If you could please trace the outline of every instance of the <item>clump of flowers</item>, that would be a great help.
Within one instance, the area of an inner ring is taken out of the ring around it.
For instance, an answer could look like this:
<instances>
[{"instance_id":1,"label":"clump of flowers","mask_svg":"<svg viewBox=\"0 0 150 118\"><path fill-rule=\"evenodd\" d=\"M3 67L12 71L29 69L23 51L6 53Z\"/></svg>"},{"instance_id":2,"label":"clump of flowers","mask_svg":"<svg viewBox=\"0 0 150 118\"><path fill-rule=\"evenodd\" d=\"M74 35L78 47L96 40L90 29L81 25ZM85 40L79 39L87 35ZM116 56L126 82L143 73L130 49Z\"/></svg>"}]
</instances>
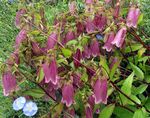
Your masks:
<instances>
[{"instance_id":1,"label":"clump of flowers","mask_svg":"<svg viewBox=\"0 0 150 118\"><path fill-rule=\"evenodd\" d=\"M145 84L143 85L144 91L137 91L140 84L148 72L147 68L148 58L143 57L149 49L136 33L136 29L140 15L140 10L135 2L130 5L132 6L125 8L129 11L121 13L121 10L125 7L123 1L118 0L114 1L110 0L101 1L95 0L85 0L84 4L84 9L80 9L77 2L74 1L69 4L69 11L67 12L58 14L55 19L52 27L47 24L43 9L34 10L33 4L26 7L24 7L17 12L15 23L20 30L20 31L16 38L15 50L7 61L3 73L3 91L5 96L17 96L17 94L26 95L33 99L39 98L47 102L52 101L50 109L46 115L53 118L62 116L67 117L75 117L75 116L91 118L94 116L102 118L105 113L111 118L111 115L118 116L123 114L115 113L115 109L124 110L128 110L130 117L137 114L137 112L146 115L150 111L143 105L142 100L147 100L147 96L144 92L148 86ZM35 115L38 109L35 103L31 102L26 102L24 98L19 98L14 101L13 109L18 110L23 109L23 113L27 116L31 116ZM32 86L27 82L34 84ZM144 95L141 98L140 94Z\"/></svg>"}]
</instances>

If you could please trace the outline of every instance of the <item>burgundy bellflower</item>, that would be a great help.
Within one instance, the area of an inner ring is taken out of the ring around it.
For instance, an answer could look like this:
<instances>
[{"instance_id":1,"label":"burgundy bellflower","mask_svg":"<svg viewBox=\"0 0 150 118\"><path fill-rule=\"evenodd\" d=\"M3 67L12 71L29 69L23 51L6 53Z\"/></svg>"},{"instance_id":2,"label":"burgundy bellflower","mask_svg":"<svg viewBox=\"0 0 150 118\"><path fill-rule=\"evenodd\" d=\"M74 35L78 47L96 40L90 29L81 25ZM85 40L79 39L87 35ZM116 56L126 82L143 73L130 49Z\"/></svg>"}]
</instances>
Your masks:
<instances>
[{"instance_id":1,"label":"burgundy bellflower","mask_svg":"<svg viewBox=\"0 0 150 118\"><path fill-rule=\"evenodd\" d=\"M85 111L86 118L93 118L93 111L91 107L90 106L86 106Z\"/></svg>"},{"instance_id":2,"label":"burgundy bellflower","mask_svg":"<svg viewBox=\"0 0 150 118\"><path fill-rule=\"evenodd\" d=\"M103 78L105 79L101 78L103 79L97 79L94 86L94 92L95 104L103 103L106 104L107 102L107 79Z\"/></svg>"},{"instance_id":3,"label":"burgundy bellflower","mask_svg":"<svg viewBox=\"0 0 150 118\"><path fill-rule=\"evenodd\" d=\"M112 40L112 44L115 44L118 48L122 47L125 40L127 30L126 27L124 27L120 29L117 33L113 41Z\"/></svg>"},{"instance_id":4,"label":"burgundy bellflower","mask_svg":"<svg viewBox=\"0 0 150 118\"><path fill-rule=\"evenodd\" d=\"M58 81L57 76L57 65L55 60L52 60L50 64L50 65L46 63L43 64L42 67L43 65L43 69L45 76L45 83L49 83L50 81L55 85L56 85Z\"/></svg>"},{"instance_id":5,"label":"burgundy bellflower","mask_svg":"<svg viewBox=\"0 0 150 118\"><path fill-rule=\"evenodd\" d=\"M62 103L66 104L67 107L69 107L73 104L74 100L74 89L72 84L65 84L62 89Z\"/></svg>"},{"instance_id":6,"label":"burgundy bellflower","mask_svg":"<svg viewBox=\"0 0 150 118\"><path fill-rule=\"evenodd\" d=\"M51 33L49 37L48 38L47 43L47 47L48 51L49 49L53 49L57 42L57 38L58 38L56 33Z\"/></svg>"},{"instance_id":7,"label":"burgundy bellflower","mask_svg":"<svg viewBox=\"0 0 150 118\"><path fill-rule=\"evenodd\" d=\"M8 72L5 72L2 77L2 78L3 92L4 96L8 96L11 92L15 91L17 87L17 84L15 76L13 75L12 74L9 70Z\"/></svg>"},{"instance_id":8,"label":"burgundy bellflower","mask_svg":"<svg viewBox=\"0 0 150 118\"><path fill-rule=\"evenodd\" d=\"M107 34L106 35L105 37L106 41L103 47L104 50L105 48L107 52L110 52L112 50L113 46L112 44L111 44L114 39L115 35L112 31L111 33Z\"/></svg>"}]
</instances>

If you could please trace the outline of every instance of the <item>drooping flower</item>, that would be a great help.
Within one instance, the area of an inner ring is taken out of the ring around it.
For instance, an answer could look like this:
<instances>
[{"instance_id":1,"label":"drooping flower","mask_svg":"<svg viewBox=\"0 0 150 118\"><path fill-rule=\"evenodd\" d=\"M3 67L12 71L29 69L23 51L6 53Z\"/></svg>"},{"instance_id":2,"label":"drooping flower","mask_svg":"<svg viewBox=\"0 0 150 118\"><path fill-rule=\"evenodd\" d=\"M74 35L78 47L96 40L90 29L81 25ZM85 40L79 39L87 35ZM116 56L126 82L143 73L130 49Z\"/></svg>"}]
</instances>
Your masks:
<instances>
[{"instance_id":1,"label":"drooping flower","mask_svg":"<svg viewBox=\"0 0 150 118\"><path fill-rule=\"evenodd\" d=\"M65 84L62 89L62 101L61 99L62 103L66 104L67 107L69 107L73 104L74 100L74 89L72 84Z\"/></svg>"},{"instance_id":2,"label":"drooping flower","mask_svg":"<svg viewBox=\"0 0 150 118\"><path fill-rule=\"evenodd\" d=\"M116 4L114 11L114 17L117 18L119 17L120 11L120 3L119 2L117 3Z\"/></svg>"},{"instance_id":3,"label":"drooping flower","mask_svg":"<svg viewBox=\"0 0 150 118\"><path fill-rule=\"evenodd\" d=\"M88 102L91 108L94 109L95 101L94 95L90 95L88 98Z\"/></svg>"},{"instance_id":4,"label":"drooping flower","mask_svg":"<svg viewBox=\"0 0 150 118\"><path fill-rule=\"evenodd\" d=\"M85 27L86 27L86 31L87 33L91 33L95 31L95 26L92 20L90 19L89 18L86 22Z\"/></svg>"},{"instance_id":5,"label":"drooping flower","mask_svg":"<svg viewBox=\"0 0 150 118\"><path fill-rule=\"evenodd\" d=\"M106 4L107 3L111 2L111 0L105 0Z\"/></svg>"},{"instance_id":6,"label":"drooping flower","mask_svg":"<svg viewBox=\"0 0 150 118\"><path fill-rule=\"evenodd\" d=\"M51 33L49 37L48 38L47 43L47 47L48 51L49 49L53 49L57 42L57 38L58 38L56 33Z\"/></svg>"},{"instance_id":7,"label":"drooping flower","mask_svg":"<svg viewBox=\"0 0 150 118\"><path fill-rule=\"evenodd\" d=\"M43 64L42 67L43 65L43 69L45 76L45 83L49 83L50 81L55 85L56 85L58 81L57 74L57 65L55 60L52 60L50 64L50 65L46 63Z\"/></svg>"},{"instance_id":8,"label":"drooping flower","mask_svg":"<svg viewBox=\"0 0 150 118\"><path fill-rule=\"evenodd\" d=\"M117 33L113 41L112 40L112 44L115 44L118 48L122 47L125 40L127 30L126 27L124 27L120 29Z\"/></svg>"},{"instance_id":9,"label":"drooping flower","mask_svg":"<svg viewBox=\"0 0 150 118\"><path fill-rule=\"evenodd\" d=\"M94 1L92 0L85 0L86 4L93 4Z\"/></svg>"},{"instance_id":10,"label":"drooping flower","mask_svg":"<svg viewBox=\"0 0 150 118\"><path fill-rule=\"evenodd\" d=\"M39 46L38 43L34 42L32 42L32 48L33 52L35 55L39 55L42 54L43 51L42 50Z\"/></svg>"},{"instance_id":11,"label":"drooping flower","mask_svg":"<svg viewBox=\"0 0 150 118\"><path fill-rule=\"evenodd\" d=\"M139 8L131 7L128 13L127 19L127 23L126 23L128 27L132 27L136 28L137 26L138 19L140 15L140 9Z\"/></svg>"},{"instance_id":12,"label":"drooping flower","mask_svg":"<svg viewBox=\"0 0 150 118\"><path fill-rule=\"evenodd\" d=\"M80 63L79 63L81 59L81 53L80 49L77 49L76 53L74 55L74 59L75 57L74 61L73 61L76 68L80 66Z\"/></svg>"},{"instance_id":13,"label":"drooping flower","mask_svg":"<svg viewBox=\"0 0 150 118\"><path fill-rule=\"evenodd\" d=\"M24 106L23 110L23 114L27 116L33 116L37 113L38 109L37 105L35 105L37 104L31 101L27 102Z\"/></svg>"},{"instance_id":14,"label":"drooping flower","mask_svg":"<svg viewBox=\"0 0 150 118\"><path fill-rule=\"evenodd\" d=\"M102 31L104 28L107 22L107 20L105 16L101 15L96 15L94 18L93 22L97 30L98 29L100 31Z\"/></svg>"},{"instance_id":15,"label":"drooping flower","mask_svg":"<svg viewBox=\"0 0 150 118\"><path fill-rule=\"evenodd\" d=\"M107 33L105 37L106 41L103 47L103 49L107 49L105 50L109 52L111 51L113 47L112 42L114 40L115 36L116 35L112 32L108 34Z\"/></svg>"},{"instance_id":16,"label":"drooping flower","mask_svg":"<svg viewBox=\"0 0 150 118\"><path fill-rule=\"evenodd\" d=\"M116 57L113 57L110 62L110 66L109 64L110 69L114 68L112 67L120 60Z\"/></svg>"},{"instance_id":17,"label":"drooping flower","mask_svg":"<svg viewBox=\"0 0 150 118\"><path fill-rule=\"evenodd\" d=\"M24 106L26 102L26 98L24 97L20 97L16 99L13 103L13 108L15 111L19 111L19 110L23 109Z\"/></svg>"},{"instance_id":18,"label":"drooping flower","mask_svg":"<svg viewBox=\"0 0 150 118\"><path fill-rule=\"evenodd\" d=\"M73 77L73 84L74 86L72 87L76 88L80 88L82 85L81 78L80 80L81 76L80 74L76 74L76 73L72 75Z\"/></svg>"},{"instance_id":19,"label":"drooping flower","mask_svg":"<svg viewBox=\"0 0 150 118\"><path fill-rule=\"evenodd\" d=\"M77 22L76 26L77 30L77 34L78 36L84 32L85 28L84 23L78 22Z\"/></svg>"},{"instance_id":20,"label":"drooping flower","mask_svg":"<svg viewBox=\"0 0 150 118\"><path fill-rule=\"evenodd\" d=\"M93 56L94 57L101 55L100 54L99 44L97 40L95 40L91 42L90 47L91 53Z\"/></svg>"},{"instance_id":21,"label":"drooping flower","mask_svg":"<svg viewBox=\"0 0 150 118\"><path fill-rule=\"evenodd\" d=\"M15 76L13 75L12 74L9 70L8 72L5 72L2 77L2 78L3 92L4 96L8 96L11 92L15 91L17 87L17 84Z\"/></svg>"},{"instance_id":22,"label":"drooping flower","mask_svg":"<svg viewBox=\"0 0 150 118\"><path fill-rule=\"evenodd\" d=\"M15 24L17 28L18 26L18 29L21 24L21 19L23 16L24 14L25 16L26 10L25 9L21 9L16 13Z\"/></svg>"},{"instance_id":23,"label":"drooping flower","mask_svg":"<svg viewBox=\"0 0 150 118\"><path fill-rule=\"evenodd\" d=\"M62 42L63 45L67 43L69 41L75 39L75 33L73 31L69 31L69 33L68 31L65 37Z\"/></svg>"},{"instance_id":24,"label":"drooping flower","mask_svg":"<svg viewBox=\"0 0 150 118\"><path fill-rule=\"evenodd\" d=\"M71 14L75 14L76 10L76 2L74 1L70 3L69 6L69 11Z\"/></svg>"},{"instance_id":25,"label":"drooping flower","mask_svg":"<svg viewBox=\"0 0 150 118\"><path fill-rule=\"evenodd\" d=\"M86 118L93 118L93 111L91 107L90 106L86 106L85 111Z\"/></svg>"},{"instance_id":26,"label":"drooping flower","mask_svg":"<svg viewBox=\"0 0 150 118\"><path fill-rule=\"evenodd\" d=\"M100 79L97 79L94 86L94 92L95 104L103 103L106 104L107 102L107 79L106 78L102 79L104 78Z\"/></svg>"},{"instance_id":27,"label":"drooping flower","mask_svg":"<svg viewBox=\"0 0 150 118\"><path fill-rule=\"evenodd\" d=\"M7 61L8 65L12 66L12 65L16 63L17 64L19 64L19 60L20 62L19 57L19 50L17 48L10 56L10 57Z\"/></svg>"},{"instance_id":28,"label":"drooping flower","mask_svg":"<svg viewBox=\"0 0 150 118\"><path fill-rule=\"evenodd\" d=\"M84 49L84 51L82 53L82 57L85 58L90 58L91 54L91 50L90 50L89 46L85 46Z\"/></svg>"},{"instance_id":29,"label":"drooping flower","mask_svg":"<svg viewBox=\"0 0 150 118\"><path fill-rule=\"evenodd\" d=\"M20 44L21 42L22 44L22 40L23 41L26 39L27 35L27 31L24 29L22 29L16 37L16 43L15 44L17 48Z\"/></svg>"}]
</instances>

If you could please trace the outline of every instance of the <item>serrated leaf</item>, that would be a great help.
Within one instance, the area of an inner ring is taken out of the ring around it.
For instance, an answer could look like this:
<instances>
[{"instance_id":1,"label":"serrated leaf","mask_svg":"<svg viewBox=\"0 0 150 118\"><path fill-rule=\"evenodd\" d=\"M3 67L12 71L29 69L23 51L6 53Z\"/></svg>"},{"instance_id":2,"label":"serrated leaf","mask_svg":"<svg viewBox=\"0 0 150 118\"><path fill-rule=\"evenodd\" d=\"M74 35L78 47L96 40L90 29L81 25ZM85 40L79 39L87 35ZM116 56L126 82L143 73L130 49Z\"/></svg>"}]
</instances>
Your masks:
<instances>
[{"instance_id":1,"label":"serrated leaf","mask_svg":"<svg viewBox=\"0 0 150 118\"><path fill-rule=\"evenodd\" d=\"M28 90L22 93L25 95L28 95L36 98L40 98L44 96L45 94L43 90L41 89L32 89Z\"/></svg>"},{"instance_id":2,"label":"serrated leaf","mask_svg":"<svg viewBox=\"0 0 150 118\"><path fill-rule=\"evenodd\" d=\"M141 79L144 79L144 74L142 70L138 67L132 63L130 62L131 67L137 77Z\"/></svg>"},{"instance_id":3,"label":"serrated leaf","mask_svg":"<svg viewBox=\"0 0 150 118\"><path fill-rule=\"evenodd\" d=\"M141 94L147 89L148 85L144 84L142 85L138 86L140 87L135 87L133 90L133 94L136 95Z\"/></svg>"},{"instance_id":4,"label":"serrated leaf","mask_svg":"<svg viewBox=\"0 0 150 118\"><path fill-rule=\"evenodd\" d=\"M121 88L122 92L123 92L128 96L132 95L131 94L132 82L133 82L134 72L132 72L124 82ZM123 105L127 104L128 100L123 94L120 94L120 95Z\"/></svg>"},{"instance_id":5,"label":"serrated leaf","mask_svg":"<svg viewBox=\"0 0 150 118\"><path fill-rule=\"evenodd\" d=\"M129 52L133 51L133 52L138 50L142 48L144 46L140 44L134 44L131 46L129 46L125 48L125 53L129 53Z\"/></svg>"},{"instance_id":6,"label":"serrated leaf","mask_svg":"<svg viewBox=\"0 0 150 118\"><path fill-rule=\"evenodd\" d=\"M63 48L61 49L63 54L66 58L68 58L72 55L72 51L69 49Z\"/></svg>"},{"instance_id":7,"label":"serrated leaf","mask_svg":"<svg viewBox=\"0 0 150 118\"><path fill-rule=\"evenodd\" d=\"M110 118L114 110L115 106L115 104L111 104L107 106L100 112L99 118Z\"/></svg>"},{"instance_id":8,"label":"serrated leaf","mask_svg":"<svg viewBox=\"0 0 150 118\"><path fill-rule=\"evenodd\" d=\"M143 109L139 109L137 110L136 110L133 116L133 118L145 118L145 115L143 111L141 110Z\"/></svg>"}]
</instances>

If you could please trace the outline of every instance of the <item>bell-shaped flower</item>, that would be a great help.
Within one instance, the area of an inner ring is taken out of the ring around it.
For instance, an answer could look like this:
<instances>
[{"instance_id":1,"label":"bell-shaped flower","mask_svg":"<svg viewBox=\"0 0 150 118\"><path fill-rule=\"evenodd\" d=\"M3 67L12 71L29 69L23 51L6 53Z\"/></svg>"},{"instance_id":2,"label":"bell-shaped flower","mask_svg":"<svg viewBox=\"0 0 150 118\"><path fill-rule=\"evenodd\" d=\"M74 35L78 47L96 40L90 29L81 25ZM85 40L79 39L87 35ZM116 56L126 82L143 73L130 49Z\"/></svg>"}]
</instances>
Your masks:
<instances>
[{"instance_id":1,"label":"bell-shaped flower","mask_svg":"<svg viewBox=\"0 0 150 118\"><path fill-rule=\"evenodd\" d=\"M93 22L97 30L98 29L100 31L102 31L106 25L107 21L106 17L101 15L96 15L94 18Z\"/></svg>"},{"instance_id":2,"label":"bell-shaped flower","mask_svg":"<svg viewBox=\"0 0 150 118\"><path fill-rule=\"evenodd\" d=\"M38 43L34 42L31 43L32 47L32 50L35 55L39 55L42 54L43 50L40 48Z\"/></svg>"},{"instance_id":3,"label":"bell-shaped flower","mask_svg":"<svg viewBox=\"0 0 150 118\"><path fill-rule=\"evenodd\" d=\"M78 36L84 32L85 28L84 23L78 22L77 22L76 26L77 30L77 34Z\"/></svg>"},{"instance_id":4,"label":"bell-shaped flower","mask_svg":"<svg viewBox=\"0 0 150 118\"><path fill-rule=\"evenodd\" d=\"M107 79L103 78L101 79L97 79L94 86L94 92L95 104L103 103L106 104L107 102Z\"/></svg>"},{"instance_id":5,"label":"bell-shaped flower","mask_svg":"<svg viewBox=\"0 0 150 118\"><path fill-rule=\"evenodd\" d=\"M95 31L95 26L92 20L90 19L88 19L85 24L86 30L87 33L91 33Z\"/></svg>"},{"instance_id":6,"label":"bell-shaped flower","mask_svg":"<svg viewBox=\"0 0 150 118\"><path fill-rule=\"evenodd\" d=\"M125 40L127 30L126 27L124 27L120 29L117 33L113 41L112 40L112 44L115 44L118 48L122 47Z\"/></svg>"},{"instance_id":7,"label":"bell-shaped flower","mask_svg":"<svg viewBox=\"0 0 150 118\"><path fill-rule=\"evenodd\" d=\"M81 75L80 74L76 74L76 73L72 75L73 77L73 87L77 89L81 87L83 83L82 83L81 79Z\"/></svg>"},{"instance_id":8,"label":"bell-shaped flower","mask_svg":"<svg viewBox=\"0 0 150 118\"><path fill-rule=\"evenodd\" d=\"M17 49L10 55L10 59L9 57L6 62L7 62L7 64L11 66L16 63L17 64L19 64L20 60L19 59L19 50Z\"/></svg>"},{"instance_id":9,"label":"bell-shaped flower","mask_svg":"<svg viewBox=\"0 0 150 118\"><path fill-rule=\"evenodd\" d=\"M21 43L26 39L27 35L27 31L24 29L22 29L18 34L16 37L15 47L16 46L17 48L20 44Z\"/></svg>"},{"instance_id":10,"label":"bell-shaped flower","mask_svg":"<svg viewBox=\"0 0 150 118\"><path fill-rule=\"evenodd\" d=\"M48 51L49 49L53 49L57 42L57 39L58 37L56 33L51 33L49 37L48 38L47 43L47 47Z\"/></svg>"},{"instance_id":11,"label":"bell-shaped flower","mask_svg":"<svg viewBox=\"0 0 150 118\"><path fill-rule=\"evenodd\" d=\"M72 31L68 31L66 35L65 36L65 37L62 42L63 45L67 43L69 41L75 39L75 33Z\"/></svg>"},{"instance_id":12,"label":"bell-shaped flower","mask_svg":"<svg viewBox=\"0 0 150 118\"><path fill-rule=\"evenodd\" d=\"M93 4L94 2L94 0L85 0L85 3L88 4Z\"/></svg>"},{"instance_id":13,"label":"bell-shaped flower","mask_svg":"<svg viewBox=\"0 0 150 118\"><path fill-rule=\"evenodd\" d=\"M106 3L108 3L112 1L113 0L105 0Z\"/></svg>"},{"instance_id":14,"label":"bell-shaped flower","mask_svg":"<svg viewBox=\"0 0 150 118\"><path fill-rule=\"evenodd\" d=\"M46 63L45 63L42 65L45 77L45 83L49 83L50 81L55 85L56 85L58 81L57 74L57 65L55 60L52 60L50 64L50 65Z\"/></svg>"},{"instance_id":15,"label":"bell-shaped flower","mask_svg":"<svg viewBox=\"0 0 150 118\"><path fill-rule=\"evenodd\" d=\"M74 65L76 68L80 66L81 54L80 48L79 50L78 48L75 54L74 53L74 58L75 58L73 62L74 62Z\"/></svg>"},{"instance_id":16,"label":"bell-shaped flower","mask_svg":"<svg viewBox=\"0 0 150 118\"><path fill-rule=\"evenodd\" d=\"M95 101L94 95L90 95L88 98L88 102L91 108L94 109Z\"/></svg>"},{"instance_id":17,"label":"bell-shaped flower","mask_svg":"<svg viewBox=\"0 0 150 118\"><path fill-rule=\"evenodd\" d=\"M92 109L88 104L85 109L85 112L86 118L93 118L93 110Z\"/></svg>"},{"instance_id":18,"label":"bell-shaped flower","mask_svg":"<svg viewBox=\"0 0 150 118\"><path fill-rule=\"evenodd\" d=\"M108 34L107 33L105 37L106 41L103 47L104 50L105 48L107 52L110 52L111 51L113 47L112 42L114 40L115 36L116 35L112 32Z\"/></svg>"},{"instance_id":19,"label":"bell-shaped flower","mask_svg":"<svg viewBox=\"0 0 150 118\"><path fill-rule=\"evenodd\" d=\"M25 16L26 10L25 9L22 9L18 10L16 14L15 23L16 27L18 27L19 28L21 24L21 20L23 16L24 14Z\"/></svg>"},{"instance_id":20,"label":"bell-shaped flower","mask_svg":"<svg viewBox=\"0 0 150 118\"><path fill-rule=\"evenodd\" d=\"M117 18L119 17L120 11L120 3L119 2L117 3L116 4L114 11L114 17Z\"/></svg>"},{"instance_id":21,"label":"bell-shaped flower","mask_svg":"<svg viewBox=\"0 0 150 118\"><path fill-rule=\"evenodd\" d=\"M91 54L91 51L89 46L85 46L84 49L84 51L82 53L82 57L85 58L90 58Z\"/></svg>"},{"instance_id":22,"label":"bell-shaped flower","mask_svg":"<svg viewBox=\"0 0 150 118\"><path fill-rule=\"evenodd\" d=\"M15 111L19 111L19 110L23 109L24 106L26 102L26 98L24 97L20 97L16 99L15 100L13 103L13 108Z\"/></svg>"},{"instance_id":23,"label":"bell-shaped flower","mask_svg":"<svg viewBox=\"0 0 150 118\"><path fill-rule=\"evenodd\" d=\"M8 96L9 94L17 89L17 84L15 76L13 75L12 74L9 70L8 72L5 72L2 77L2 78L3 92L4 96Z\"/></svg>"},{"instance_id":24,"label":"bell-shaped flower","mask_svg":"<svg viewBox=\"0 0 150 118\"><path fill-rule=\"evenodd\" d=\"M74 1L70 3L69 6L69 11L71 14L75 14L76 10L76 2Z\"/></svg>"},{"instance_id":25,"label":"bell-shaped flower","mask_svg":"<svg viewBox=\"0 0 150 118\"><path fill-rule=\"evenodd\" d=\"M72 84L65 84L62 89L62 101L61 99L62 103L66 104L67 107L69 107L73 104L74 100L74 89Z\"/></svg>"},{"instance_id":26,"label":"bell-shaped flower","mask_svg":"<svg viewBox=\"0 0 150 118\"><path fill-rule=\"evenodd\" d=\"M99 42L96 40L95 40L91 42L90 47L91 53L93 56L94 57L101 55L100 54Z\"/></svg>"},{"instance_id":27,"label":"bell-shaped flower","mask_svg":"<svg viewBox=\"0 0 150 118\"><path fill-rule=\"evenodd\" d=\"M24 106L23 110L23 114L27 116L33 116L37 113L38 109L37 105L35 105L37 104L31 101L27 102Z\"/></svg>"},{"instance_id":28,"label":"bell-shaped flower","mask_svg":"<svg viewBox=\"0 0 150 118\"><path fill-rule=\"evenodd\" d=\"M140 15L140 9L139 8L131 7L128 13L127 19L127 23L126 23L128 27L132 27L136 28L137 26L138 19Z\"/></svg>"}]
</instances>

